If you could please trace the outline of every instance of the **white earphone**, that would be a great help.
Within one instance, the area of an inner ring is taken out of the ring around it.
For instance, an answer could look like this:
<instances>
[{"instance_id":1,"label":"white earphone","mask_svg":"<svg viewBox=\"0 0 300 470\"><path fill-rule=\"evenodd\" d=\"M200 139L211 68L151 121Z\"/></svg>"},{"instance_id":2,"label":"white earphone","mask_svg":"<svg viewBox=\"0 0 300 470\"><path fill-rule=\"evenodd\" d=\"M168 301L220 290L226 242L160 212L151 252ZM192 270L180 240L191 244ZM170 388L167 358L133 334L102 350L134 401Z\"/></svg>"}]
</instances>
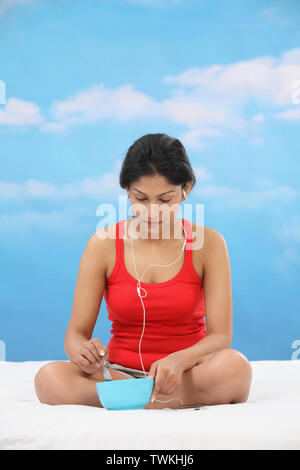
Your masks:
<instances>
[{"instance_id":1,"label":"white earphone","mask_svg":"<svg viewBox=\"0 0 300 470\"><path fill-rule=\"evenodd\" d=\"M130 233L131 247L133 264L135 269L136 276L138 280L136 288L137 292L142 304L144 316L143 329L140 339L139 345L139 349L140 359L145 376L145 378L147 377L142 360L140 348L141 342L145 327L145 307L142 298L147 296L147 292L144 287L141 286L141 280L146 270L153 266L167 267L175 263L182 255L184 251L187 239L186 229L182 223L182 226L185 234L185 238L181 252L177 259L171 263L166 265L150 264L144 271L140 279L137 273L133 250L132 239L132 225ZM154 401L167 402L172 400L177 399L181 401L182 405L184 405L182 399L178 397L179 398L173 398L169 400L159 400L155 399ZM144 291L145 295L141 295L141 290ZM169 407L164 409L170 409Z\"/></svg>"}]
</instances>

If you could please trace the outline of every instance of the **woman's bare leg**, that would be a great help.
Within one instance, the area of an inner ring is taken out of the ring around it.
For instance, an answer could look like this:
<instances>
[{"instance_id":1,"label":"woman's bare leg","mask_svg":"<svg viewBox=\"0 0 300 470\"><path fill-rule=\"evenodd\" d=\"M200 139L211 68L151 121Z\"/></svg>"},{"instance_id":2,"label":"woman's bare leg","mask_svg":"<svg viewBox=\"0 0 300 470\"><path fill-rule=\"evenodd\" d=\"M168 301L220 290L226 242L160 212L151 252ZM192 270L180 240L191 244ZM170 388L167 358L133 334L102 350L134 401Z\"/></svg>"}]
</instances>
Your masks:
<instances>
[{"instance_id":1,"label":"woman's bare leg","mask_svg":"<svg viewBox=\"0 0 300 470\"><path fill-rule=\"evenodd\" d=\"M181 382L171 394L167 395L159 393L156 398L161 401L149 402L143 409L161 409L166 407L174 409L181 408L187 408L208 405L241 403L246 401L249 394L252 376L252 369L250 363L244 355L235 349L225 348L206 355L201 362L183 373ZM178 399L179 397L183 402L183 406Z\"/></svg>"},{"instance_id":2,"label":"woman's bare leg","mask_svg":"<svg viewBox=\"0 0 300 470\"><path fill-rule=\"evenodd\" d=\"M40 368L34 379L35 389L39 400L43 403L54 405L69 404L78 404L99 407L103 407L96 392L96 383L105 381L102 374L102 367L99 368L99 372L89 375L85 374L75 363L63 361L59 361L49 363ZM129 379L120 371L109 369L113 380Z\"/></svg>"}]
</instances>

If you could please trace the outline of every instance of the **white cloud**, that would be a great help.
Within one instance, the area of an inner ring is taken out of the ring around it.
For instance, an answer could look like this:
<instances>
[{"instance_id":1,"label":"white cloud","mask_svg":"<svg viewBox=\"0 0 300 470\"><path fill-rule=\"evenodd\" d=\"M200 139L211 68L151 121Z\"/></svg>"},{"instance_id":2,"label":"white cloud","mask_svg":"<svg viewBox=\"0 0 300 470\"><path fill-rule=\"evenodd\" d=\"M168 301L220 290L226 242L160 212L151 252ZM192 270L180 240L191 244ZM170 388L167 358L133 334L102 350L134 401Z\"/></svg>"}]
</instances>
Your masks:
<instances>
[{"instance_id":1,"label":"white cloud","mask_svg":"<svg viewBox=\"0 0 300 470\"><path fill-rule=\"evenodd\" d=\"M0 124L14 126L26 125L37 126L43 132L61 134L66 133L71 126L96 123L102 120L110 120L122 122L145 119L158 120L162 119L184 126L183 138L189 147L198 150L203 150L205 140L219 138L223 136L255 135L248 139L249 145L260 145L264 142L256 137L257 127L264 124L267 108L271 108L269 114L277 119L294 120L299 119L300 107L290 108L295 79L300 76L300 47L283 52L279 58L267 56L225 65L215 65L201 68L193 67L173 76L167 76L163 79L172 89L169 96L159 102L147 94L134 89L134 85L128 83L115 88L109 88L102 84L94 85L62 100L53 102L50 108L49 120L42 116L40 109L36 104L12 97L7 100L6 110L0 111ZM248 117L246 111L248 102L254 103L258 110Z\"/></svg>"},{"instance_id":2,"label":"white cloud","mask_svg":"<svg viewBox=\"0 0 300 470\"><path fill-rule=\"evenodd\" d=\"M57 232L61 235L65 234L69 237L72 234L80 232L84 230L90 230L92 221L91 213L85 208L77 206L67 206L58 210L52 210L43 212L35 210L27 210L20 212L15 212L0 214L0 235L6 234L11 236L12 232L16 234L17 237L21 232L23 235L27 228L29 228L32 234L32 229L37 230L46 230L48 235L52 231ZM95 218L95 228L97 221Z\"/></svg>"},{"instance_id":3,"label":"white cloud","mask_svg":"<svg viewBox=\"0 0 300 470\"><path fill-rule=\"evenodd\" d=\"M119 175L112 172L106 173L98 177L86 177L81 181L70 183L66 183L61 186L32 179L30 179L21 184L0 182L0 199L11 200L37 199L56 200L67 200L79 198L86 198L96 200L100 198L115 198L116 196L125 194L123 189L119 187L118 181Z\"/></svg>"},{"instance_id":4,"label":"white cloud","mask_svg":"<svg viewBox=\"0 0 300 470\"><path fill-rule=\"evenodd\" d=\"M292 270L295 266L299 267L300 261L300 219L299 214L293 214L292 216L288 216L272 227L276 238L279 242L282 250L274 259L274 266L281 274L286 275L292 274Z\"/></svg>"},{"instance_id":5,"label":"white cloud","mask_svg":"<svg viewBox=\"0 0 300 470\"><path fill-rule=\"evenodd\" d=\"M164 82L176 87L170 99L165 100L164 104L173 120L190 128L191 144L196 149L203 149L203 139L196 139L197 130L205 126L210 126L224 134L250 134L256 132L256 126L265 121L265 110L270 109L270 116L278 108L290 106L294 90L293 85L300 74L300 48L295 48L284 52L278 57L267 56L225 65L216 64L211 66L202 68L194 67L172 76L165 76ZM278 119L293 120L299 119L300 113L299 108L282 110L273 117ZM258 109L264 110L256 113L252 119L246 117L245 109L248 102L254 102ZM249 145L262 145L264 141L255 137L249 140Z\"/></svg>"},{"instance_id":6,"label":"white cloud","mask_svg":"<svg viewBox=\"0 0 300 470\"><path fill-rule=\"evenodd\" d=\"M216 102L229 103L233 100L234 103L243 103L249 99L253 99L262 105L269 104L275 106L283 106L291 103L292 84L296 78L300 76L300 48L296 48L289 51L283 52L279 58L268 56L238 62L226 65L215 65L204 68L191 68L177 75L165 77L165 82L178 85L182 88L191 89L190 95L193 96L192 91L196 90L199 96L207 96L208 102Z\"/></svg>"},{"instance_id":7,"label":"white cloud","mask_svg":"<svg viewBox=\"0 0 300 470\"><path fill-rule=\"evenodd\" d=\"M46 133L51 133L59 135L64 135L68 129L68 127L67 123L63 122L54 122L43 120L40 125L40 130Z\"/></svg>"},{"instance_id":8,"label":"white cloud","mask_svg":"<svg viewBox=\"0 0 300 470\"><path fill-rule=\"evenodd\" d=\"M294 243L300 245L300 215L296 214L287 218L280 226L276 227L276 235L278 240L283 244L287 244Z\"/></svg>"},{"instance_id":9,"label":"white cloud","mask_svg":"<svg viewBox=\"0 0 300 470\"><path fill-rule=\"evenodd\" d=\"M261 137L254 137L249 140L249 144L253 146L263 146L264 144L264 139Z\"/></svg>"},{"instance_id":10,"label":"white cloud","mask_svg":"<svg viewBox=\"0 0 300 470\"><path fill-rule=\"evenodd\" d=\"M211 184L195 186L193 190L196 200L200 202L208 203L210 208L223 209L227 207L234 208L238 208L250 210L255 210L262 209L271 204L281 204L288 203L297 199L300 195L299 191L289 186L278 184L274 182L269 182L269 184L262 185L258 183L252 190L247 190L223 185Z\"/></svg>"},{"instance_id":11,"label":"white cloud","mask_svg":"<svg viewBox=\"0 0 300 470\"><path fill-rule=\"evenodd\" d=\"M292 271L293 267L298 266L299 266L300 262L300 258L299 251L293 248L285 248L279 255L275 256L274 261L274 266L281 276L286 276L287 280L289 278L288 276L292 275Z\"/></svg>"},{"instance_id":12,"label":"white cloud","mask_svg":"<svg viewBox=\"0 0 300 470\"><path fill-rule=\"evenodd\" d=\"M15 200L20 201L29 199L34 200L61 201L65 201L84 198L85 199L99 201L107 201L114 200L120 196L126 196L126 192L118 184L119 172L116 167L116 172L106 173L98 177L87 177L80 181L61 185L57 185L32 179L28 180L21 184L13 183L0 183L0 200ZM214 184L206 181L212 178L211 173L204 167L199 166L194 168L195 174L197 179L197 183L193 190L192 195L198 202L209 203L210 207L220 208L229 207L238 207L251 210L255 210L263 208L272 204L282 204L296 200L299 196L299 191L289 186L281 185L269 179L264 179L258 180L252 190L248 190L222 185Z\"/></svg>"},{"instance_id":13,"label":"white cloud","mask_svg":"<svg viewBox=\"0 0 300 470\"><path fill-rule=\"evenodd\" d=\"M15 98L8 98L5 105L4 110L0 110L0 125L17 126L36 126L42 123L43 119L39 107L33 103L22 100Z\"/></svg>"},{"instance_id":14,"label":"white cloud","mask_svg":"<svg viewBox=\"0 0 300 470\"><path fill-rule=\"evenodd\" d=\"M255 122L263 122L265 121L265 117L263 113L259 113L257 114L254 116L253 116L252 120Z\"/></svg>"},{"instance_id":15,"label":"white cloud","mask_svg":"<svg viewBox=\"0 0 300 470\"><path fill-rule=\"evenodd\" d=\"M204 180L209 179L213 176L212 175L205 167L197 167L193 166L193 169L196 177L198 181L201 180L201 181Z\"/></svg>"},{"instance_id":16,"label":"white cloud","mask_svg":"<svg viewBox=\"0 0 300 470\"><path fill-rule=\"evenodd\" d=\"M286 23L286 19L283 17L282 13L279 12L278 7L274 6L270 6L270 7L264 9L259 12L259 15L263 18L264 18L266 22L270 25L278 26L287 24Z\"/></svg>"},{"instance_id":17,"label":"white cloud","mask_svg":"<svg viewBox=\"0 0 300 470\"><path fill-rule=\"evenodd\" d=\"M51 110L54 123L47 127L47 123L43 123L43 131L56 132L55 122L60 130L64 130L70 125L96 122L103 119L110 119L124 122L136 119L166 119L186 126L191 129L182 135L189 146L197 149L201 148L203 139L219 137L225 132L219 126L231 127L233 122L236 132L239 127L243 128L245 124L242 117L233 117L229 107L223 106L225 108L202 105L200 101L188 96L177 94L161 102L156 102L150 97L133 89L132 85L128 84L116 89L110 89L101 84L83 91L65 100L53 103Z\"/></svg>"},{"instance_id":18,"label":"white cloud","mask_svg":"<svg viewBox=\"0 0 300 470\"><path fill-rule=\"evenodd\" d=\"M258 18L263 19L265 24L270 28L275 27L281 27L279 26L287 27L299 23L299 14L298 1L294 2L285 2L280 5L272 5L258 12Z\"/></svg>"},{"instance_id":19,"label":"white cloud","mask_svg":"<svg viewBox=\"0 0 300 470\"><path fill-rule=\"evenodd\" d=\"M53 103L51 109L54 122L58 124L58 129L78 123L96 122L102 119L109 119L125 121L136 119L163 118L187 127L184 137L190 147L202 150L204 139L219 137L228 133L243 134L256 130L256 126L265 121L265 112L259 111L251 118L246 118L244 109L248 101L254 101L259 109L282 107L291 104L292 85L296 77L300 76L300 47L281 53L279 58L267 56L225 65L217 65L201 68L190 68L177 75L164 77L164 82L174 87L170 96L160 102L156 101L149 96L134 89L133 85L127 84L114 89L110 89L101 84L88 88L65 100ZM297 113L293 110L293 115L286 113L286 117L294 118ZM255 140L248 142L252 145L259 142Z\"/></svg>"},{"instance_id":20,"label":"white cloud","mask_svg":"<svg viewBox=\"0 0 300 470\"><path fill-rule=\"evenodd\" d=\"M116 172L107 173L98 177L89 177L77 182L58 185L31 179L20 184L14 183L0 183L0 201L26 202L28 200L43 200L48 202L64 204L61 209L56 209L42 212L30 209L17 213L13 212L0 214L0 234L9 234L27 227L41 229L58 230L62 233L69 233L75 230L90 229L90 210L83 206L84 200L97 202L99 209L99 204L113 204L112 210L118 211L118 204L114 205L118 196L123 196L124 209L125 211L127 198L126 192L118 186L118 171L121 161L117 160L114 165ZM212 174L203 166L194 167L197 183L193 189L191 196L195 202L208 205L210 209L224 210L236 208L246 210L255 211L278 204L283 205L299 198L299 192L293 188L279 184L268 178L262 178L257 180L253 189L248 190L215 184L207 181L212 178ZM277 267L282 264L286 265L298 256L300 237L300 220L297 216L276 228L277 237L284 248L284 252L278 259ZM75 200L77 205L67 205ZM95 230L97 224L95 218Z\"/></svg>"},{"instance_id":21,"label":"white cloud","mask_svg":"<svg viewBox=\"0 0 300 470\"><path fill-rule=\"evenodd\" d=\"M190 148L192 148L196 150L201 150L205 147L204 146L202 142L201 139L209 137L211 138L214 137L218 137L223 136L223 132L222 132L215 128L211 127L211 128L203 126L203 127L199 126L199 128L194 130L189 131L182 134L181 134L180 138L183 143Z\"/></svg>"},{"instance_id":22,"label":"white cloud","mask_svg":"<svg viewBox=\"0 0 300 470\"><path fill-rule=\"evenodd\" d=\"M57 189L55 185L31 179L32 180L28 180L21 184L0 182L0 198L5 199L15 199L34 198L48 198L57 195Z\"/></svg>"},{"instance_id":23,"label":"white cloud","mask_svg":"<svg viewBox=\"0 0 300 470\"><path fill-rule=\"evenodd\" d=\"M286 110L279 113L274 114L274 117L277 119L293 121L294 120L300 120L300 105L297 107L291 108Z\"/></svg>"},{"instance_id":24,"label":"white cloud","mask_svg":"<svg viewBox=\"0 0 300 470\"><path fill-rule=\"evenodd\" d=\"M53 117L57 123L70 124L90 122L97 121L103 119L113 119L119 121L126 121L134 119L158 117L161 111L161 106L145 94L134 90L132 84L127 84L114 89L110 89L101 84L91 87L65 100L56 102L52 104L51 109Z\"/></svg>"}]
</instances>

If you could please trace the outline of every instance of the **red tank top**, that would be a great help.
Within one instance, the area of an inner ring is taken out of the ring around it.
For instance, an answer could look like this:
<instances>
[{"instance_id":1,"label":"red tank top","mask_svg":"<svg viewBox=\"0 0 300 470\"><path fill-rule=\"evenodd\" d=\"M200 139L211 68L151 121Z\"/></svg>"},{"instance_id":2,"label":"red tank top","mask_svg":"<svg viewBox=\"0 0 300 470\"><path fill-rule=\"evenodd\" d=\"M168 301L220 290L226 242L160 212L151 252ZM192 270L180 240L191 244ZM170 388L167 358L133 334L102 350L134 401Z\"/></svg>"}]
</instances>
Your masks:
<instances>
[{"instance_id":1,"label":"red tank top","mask_svg":"<svg viewBox=\"0 0 300 470\"><path fill-rule=\"evenodd\" d=\"M112 363L118 363L128 367L143 370L139 352L140 351L145 371L149 371L152 363L176 351L187 348L204 338L206 334L204 317L205 313L204 302L203 282L194 269L191 249L187 249L188 241L192 241L192 230L191 223L186 219L182 219L187 236L187 241L184 253L184 263L179 273L168 281L157 283L145 283L141 281L141 286L147 290L147 296L141 288L141 294L145 309L145 326L143 334L144 320L144 313L142 303L137 292L137 281L126 269L123 252L123 227L125 219L116 223L116 261L112 272L106 283L104 293L108 314L108 318L112 323L112 336L108 344L109 353L108 360ZM140 277L142 273L138 273Z\"/></svg>"}]
</instances>

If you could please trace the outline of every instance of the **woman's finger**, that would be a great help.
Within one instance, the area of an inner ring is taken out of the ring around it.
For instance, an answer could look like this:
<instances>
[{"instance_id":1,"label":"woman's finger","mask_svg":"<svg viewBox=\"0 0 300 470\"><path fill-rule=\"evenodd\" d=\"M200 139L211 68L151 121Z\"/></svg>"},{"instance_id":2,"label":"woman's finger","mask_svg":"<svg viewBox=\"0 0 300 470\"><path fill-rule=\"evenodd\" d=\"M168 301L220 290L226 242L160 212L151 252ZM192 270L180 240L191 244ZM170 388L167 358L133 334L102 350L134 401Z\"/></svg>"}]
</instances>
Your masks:
<instances>
[{"instance_id":1,"label":"woman's finger","mask_svg":"<svg viewBox=\"0 0 300 470\"><path fill-rule=\"evenodd\" d=\"M99 356L99 355L94 345L92 344L94 343L89 342L87 348L88 346L89 351L93 354L94 358L94 362L96 363L100 363L101 362Z\"/></svg>"},{"instance_id":2,"label":"woman's finger","mask_svg":"<svg viewBox=\"0 0 300 470\"><path fill-rule=\"evenodd\" d=\"M80 359L78 364L81 369L87 374L91 374L97 371L98 369L99 368L89 362L86 358L80 355Z\"/></svg>"},{"instance_id":3,"label":"woman's finger","mask_svg":"<svg viewBox=\"0 0 300 470\"><path fill-rule=\"evenodd\" d=\"M109 351L108 347L105 347L105 355L103 356L104 360L108 360L109 352Z\"/></svg>"},{"instance_id":4,"label":"woman's finger","mask_svg":"<svg viewBox=\"0 0 300 470\"><path fill-rule=\"evenodd\" d=\"M95 345L100 357L102 358L103 356L101 355L101 351L103 350L105 354L105 347L98 338L94 338L90 341L92 341L94 345Z\"/></svg>"},{"instance_id":5,"label":"woman's finger","mask_svg":"<svg viewBox=\"0 0 300 470\"><path fill-rule=\"evenodd\" d=\"M174 392L176 387L174 386L176 385L172 385L168 387L165 392L162 393L166 393L164 394L168 395Z\"/></svg>"},{"instance_id":6,"label":"woman's finger","mask_svg":"<svg viewBox=\"0 0 300 470\"><path fill-rule=\"evenodd\" d=\"M89 362L93 365L97 363L98 361L88 348L89 347L85 347L81 352L81 355L85 357L85 358L89 360Z\"/></svg>"},{"instance_id":7,"label":"woman's finger","mask_svg":"<svg viewBox=\"0 0 300 470\"><path fill-rule=\"evenodd\" d=\"M90 370L94 368L95 366L92 364L91 364L89 360L84 357L85 356L80 355L79 358L79 365L85 373L90 373Z\"/></svg>"},{"instance_id":8,"label":"woman's finger","mask_svg":"<svg viewBox=\"0 0 300 470\"><path fill-rule=\"evenodd\" d=\"M89 360L85 358L85 357L80 354L79 356L79 360L80 366L87 367L91 366L90 365L90 364Z\"/></svg>"},{"instance_id":9,"label":"woman's finger","mask_svg":"<svg viewBox=\"0 0 300 470\"><path fill-rule=\"evenodd\" d=\"M90 343L89 343L91 348L90 350L93 354L95 357L98 363L101 363L101 357L98 349L96 344L94 343L96 342L90 341Z\"/></svg>"},{"instance_id":10,"label":"woman's finger","mask_svg":"<svg viewBox=\"0 0 300 470\"><path fill-rule=\"evenodd\" d=\"M171 379L166 372L164 372L158 368L158 369L155 380L154 388L152 394L152 396L156 397L158 393L163 394L168 394L169 389L174 386L174 380Z\"/></svg>"}]
</instances>

